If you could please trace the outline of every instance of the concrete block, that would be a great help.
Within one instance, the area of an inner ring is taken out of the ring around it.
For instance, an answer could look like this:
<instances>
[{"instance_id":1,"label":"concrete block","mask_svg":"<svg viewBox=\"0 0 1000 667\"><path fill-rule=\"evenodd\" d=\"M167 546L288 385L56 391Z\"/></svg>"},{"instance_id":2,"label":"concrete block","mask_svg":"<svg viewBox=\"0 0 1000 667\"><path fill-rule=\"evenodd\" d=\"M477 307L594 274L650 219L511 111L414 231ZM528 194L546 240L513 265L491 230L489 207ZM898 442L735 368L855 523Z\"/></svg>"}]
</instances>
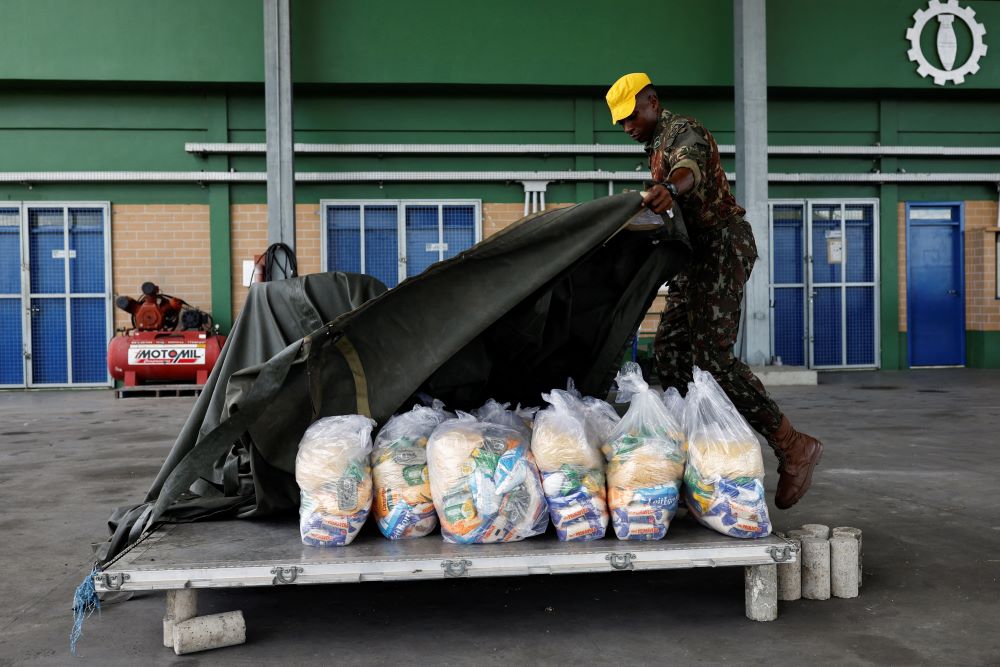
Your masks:
<instances>
[{"instance_id":1,"label":"concrete block","mask_svg":"<svg viewBox=\"0 0 1000 667\"><path fill-rule=\"evenodd\" d=\"M814 537L802 537L801 594L804 599L825 600L830 598L830 540Z\"/></svg>"},{"instance_id":2,"label":"concrete block","mask_svg":"<svg viewBox=\"0 0 1000 667\"><path fill-rule=\"evenodd\" d=\"M818 524L804 524L801 529L803 531L808 535L822 539L829 539L831 532L829 526Z\"/></svg>"},{"instance_id":3,"label":"concrete block","mask_svg":"<svg viewBox=\"0 0 1000 667\"><path fill-rule=\"evenodd\" d=\"M166 595L166 611L163 621L163 640L164 646L170 648L174 646L173 627L177 623L189 620L197 615L197 591L193 589L179 589L177 590L167 590Z\"/></svg>"},{"instance_id":4,"label":"concrete block","mask_svg":"<svg viewBox=\"0 0 1000 667\"><path fill-rule=\"evenodd\" d=\"M242 644L246 642L246 631L245 620L241 610L198 617L175 624L173 630L173 648L177 655Z\"/></svg>"},{"instance_id":5,"label":"concrete block","mask_svg":"<svg viewBox=\"0 0 1000 667\"><path fill-rule=\"evenodd\" d=\"M858 543L858 587L861 588L863 584L863 551L862 532L859 528L849 527L834 527L832 530L832 536L845 535L849 535L855 538Z\"/></svg>"},{"instance_id":6,"label":"concrete block","mask_svg":"<svg viewBox=\"0 0 1000 667\"><path fill-rule=\"evenodd\" d=\"M798 366L755 366L750 368L766 387L783 386L814 386L818 384L818 376L817 371Z\"/></svg>"},{"instance_id":7,"label":"concrete block","mask_svg":"<svg viewBox=\"0 0 1000 667\"><path fill-rule=\"evenodd\" d=\"M835 535L830 540L830 556L831 560L830 581L831 594L835 597L842 598L854 598L858 596L858 542L852 535Z\"/></svg>"},{"instance_id":8,"label":"concrete block","mask_svg":"<svg viewBox=\"0 0 1000 667\"><path fill-rule=\"evenodd\" d=\"M745 599L746 615L748 619L756 621L774 621L777 617L777 565L773 564L750 566L745 567Z\"/></svg>"},{"instance_id":9,"label":"concrete block","mask_svg":"<svg viewBox=\"0 0 1000 667\"><path fill-rule=\"evenodd\" d=\"M801 576L801 537L786 537L795 547L798 551L798 557L794 562L777 564L777 573L778 600L783 601L793 601L801 598L801 585L802 581Z\"/></svg>"}]
</instances>

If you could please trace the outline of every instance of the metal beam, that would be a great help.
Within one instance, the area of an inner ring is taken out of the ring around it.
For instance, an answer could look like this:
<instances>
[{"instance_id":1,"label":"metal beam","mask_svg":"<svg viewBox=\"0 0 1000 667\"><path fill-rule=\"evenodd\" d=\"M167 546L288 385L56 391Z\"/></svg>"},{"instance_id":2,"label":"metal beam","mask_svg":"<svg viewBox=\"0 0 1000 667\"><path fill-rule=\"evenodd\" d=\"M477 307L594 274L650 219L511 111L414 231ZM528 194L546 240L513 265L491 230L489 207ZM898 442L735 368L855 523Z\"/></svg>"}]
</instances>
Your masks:
<instances>
[{"instance_id":1,"label":"metal beam","mask_svg":"<svg viewBox=\"0 0 1000 667\"><path fill-rule=\"evenodd\" d=\"M753 229L757 247L758 259L745 289L742 336L738 352L744 361L757 366L770 361L769 254L767 109L766 40L765 0L734 0L734 49L736 172L739 176L736 187L737 200L747 209L747 218Z\"/></svg>"},{"instance_id":2,"label":"metal beam","mask_svg":"<svg viewBox=\"0 0 1000 667\"><path fill-rule=\"evenodd\" d=\"M639 183L651 179L649 171L599 171L436 171L302 172L295 174L295 182L325 183L446 182L516 182L542 180L553 182L616 182ZM267 174L262 172L195 171L37 171L33 172L0 172L0 183L15 183L29 187L35 183L90 183L94 182L117 183L186 183L197 184L224 183L259 184L267 182ZM873 173L770 173L767 177L770 182L783 183L830 183L837 184L860 183L871 184L894 183L1000 183L1000 172ZM727 179L736 183L736 174L726 173Z\"/></svg>"},{"instance_id":3,"label":"metal beam","mask_svg":"<svg viewBox=\"0 0 1000 667\"><path fill-rule=\"evenodd\" d=\"M264 0L265 85L266 141L268 224L268 240L271 244L281 242L294 249L295 241L294 197L294 167L290 0Z\"/></svg>"},{"instance_id":4,"label":"metal beam","mask_svg":"<svg viewBox=\"0 0 1000 667\"><path fill-rule=\"evenodd\" d=\"M620 144L349 144L294 143L294 152L301 154L353 155L417 155L421 154L452 155L643 155L643 146ZM956 147L952 146L822 145L788 145L784 146L767 146L768 155L783 156L794 156L798 155L844 157L921 156L946 157L1000 157L1000 147L993 146ZM187 153L206 155L221 153L236 154L262 154L266 152L266 143L235 143L187 142L184 149ZM735 153L735 145L718 145L721 154L730 155Z\"/></svg>"}]
</instances>

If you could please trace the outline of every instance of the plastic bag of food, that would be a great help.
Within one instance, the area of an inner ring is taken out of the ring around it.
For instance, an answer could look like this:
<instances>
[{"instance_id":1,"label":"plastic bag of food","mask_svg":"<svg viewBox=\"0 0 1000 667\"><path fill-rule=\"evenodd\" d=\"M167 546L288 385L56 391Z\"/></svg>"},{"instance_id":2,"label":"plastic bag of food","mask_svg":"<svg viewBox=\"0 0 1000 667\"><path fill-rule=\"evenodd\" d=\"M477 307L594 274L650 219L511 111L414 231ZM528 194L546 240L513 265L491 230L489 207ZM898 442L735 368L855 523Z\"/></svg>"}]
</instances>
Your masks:
<instances>
[{"instance_id":1,"label":"plastic bag of food","mask_svg":"<svg viewBox=\"0 0 1000 667\"><path fill-rule=\"evenodd\" d=\"M376 423L370 418L358 415L320 418L307 429L300 442L296 460L295 476L301 492L300 513L300 532L303 543L310 546L343 546L351 543L366 520L372 501L372 479L369 458L372 448L371 432Z\"/></svg>"},{"instance_id":2,"label":"plastic bag of food","mask_svg":"<svg viewBox=\"0 0 1000 667\"><path fill-rule=\"evenodd\" d=\"M551 406L536 413L532 435L531 450L542 476L543 489L548 503L550 517L561 541L581 541L603 538L608 520L603 456L600 451L600 443L588 422L586 408L582 400L569 391L557 390L541 395Z\"/></svg>"},{"instance_id":3,"label":"plastic bag of food","mask_svg":"<svg viewBox=\"0 0 1000 667\"><path fill-rule=\"evenodd\" d=\"M768 535L771 529L763 482L764 471L759 443L754 433L710 373L695 368L686 399L685 421L688 433L688 458L685 473L685 497L688 508L701 523L723 534L735 537L754 538Z\"/></svg>"},{"instance_id":4,"label":"plastic bag of food","mask_svg":"<svg viewBox=\"0 0 1000 667\"><path fill-rule=\"evenodd\" d=\"M607 460L608 502L616 535L623 540L654 540L663 538L676 511L684 467L681 427L677 420L669 413L657 393L643 380L640 367L633 362L626 362L615 379L618 387L617 402L631 402L629 409L611 434L608 442L603 448Z\"/></svg>"},{"instance_id":5,"label":"plastic bag of food","mask_svg":"<svg viewBox=\"0 0 1000 667\"><path fill-rule=\"evenodd\" d=\"M518 429L490 422L477 421L474 416L459 412L458 418L445 421L436 428L428 441L427 454L433 502L441 523L442 535L446 541L461 544L515 541L544 532L548 524L547 507L537 469L529 449L529 443Z\"/></svg>"},{"instance_id":6,"label":"plastic bag of food","mask_svg":"<svg viewBox=\"0 0 1000 667\"><path fill-rule=\"evenodd\" d=\"M408 412L393 416L377 434L371 459L375 494L372 510L382 534L389 539L405 539L425 536L437 528L437 517L433 504L429 481L426 447L429 436L439 424L453 416L444 410L442 401L434 401L431 407L415 406Z\"/></svg>"}]
</instances>

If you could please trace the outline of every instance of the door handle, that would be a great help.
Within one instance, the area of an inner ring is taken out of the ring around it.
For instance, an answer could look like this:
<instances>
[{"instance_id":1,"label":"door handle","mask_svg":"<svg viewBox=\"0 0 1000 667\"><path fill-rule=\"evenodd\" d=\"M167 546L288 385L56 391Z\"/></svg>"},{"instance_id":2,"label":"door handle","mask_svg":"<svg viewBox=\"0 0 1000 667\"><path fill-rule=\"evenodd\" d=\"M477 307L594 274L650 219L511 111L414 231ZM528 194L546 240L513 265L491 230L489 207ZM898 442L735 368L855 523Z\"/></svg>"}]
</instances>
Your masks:
<instances>
[{"instance_id":1,"label":"door handle","mask_svg":"<svg viewBox=\"0 0 1000 667\"><path fill-rule=\"evenodd\" d=\"M949 289L948 292L949 295L956 296L958 295L958 291L954 289Z\"/></svg>"}]
</instances>

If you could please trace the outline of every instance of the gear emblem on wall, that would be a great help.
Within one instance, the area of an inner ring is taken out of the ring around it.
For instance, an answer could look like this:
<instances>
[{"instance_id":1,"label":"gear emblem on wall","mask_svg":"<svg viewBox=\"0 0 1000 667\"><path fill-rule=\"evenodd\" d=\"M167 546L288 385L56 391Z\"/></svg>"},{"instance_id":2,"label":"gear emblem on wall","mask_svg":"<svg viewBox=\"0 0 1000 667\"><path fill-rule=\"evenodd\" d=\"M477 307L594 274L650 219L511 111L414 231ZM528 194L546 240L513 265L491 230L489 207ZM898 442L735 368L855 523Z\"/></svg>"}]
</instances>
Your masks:
<instances>
[{"instance_id":1,"label":"gear emblem on wall","mask_svg":"<svg viewBox=\"0 0 1000 667\"><path fill-rule=\"evenodd\" d=\"M987 46L984 41L986 27L975 19L976 12L970 7L960 7L958 0L948 0L944 3L937 0L929 0L927 9L919 9L913 15L914 25L905 32L911 46L907 53L909 60L918 63L917 73L922 77L932 76L935 84L941 86L950 81L956 85L964 83L966 76L979 72L979 60L987 54ZM939 59L944 69L932 65L921 50L921 35L927 23L935 17L938 21L937 50ZM965 63L958 67L953 67L958 44L953 25L956 17L962 20L968 27L973 39L972 51Z\"/></svg>"}]
</instances>

